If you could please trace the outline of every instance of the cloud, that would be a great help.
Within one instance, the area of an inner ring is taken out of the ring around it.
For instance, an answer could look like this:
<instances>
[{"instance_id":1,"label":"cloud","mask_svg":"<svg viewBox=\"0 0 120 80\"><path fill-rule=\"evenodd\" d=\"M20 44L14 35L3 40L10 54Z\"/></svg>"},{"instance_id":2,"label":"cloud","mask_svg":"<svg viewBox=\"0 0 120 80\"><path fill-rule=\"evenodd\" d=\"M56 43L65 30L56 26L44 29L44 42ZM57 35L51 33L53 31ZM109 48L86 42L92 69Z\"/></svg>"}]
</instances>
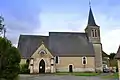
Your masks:
<instances>
[{"instance_id":1,"label":"cloud","mask_svg":"<svg viewBox=\"0 0 120 80\"><path fill-rule=\"evenodd\" d=\"M3 15L5 19L5 22L4 22L6 26L5 26L7 31L6 34L7 37L10 41L11 39L12 44L16 46L17 46L18 41L20 34L32 34L33 31L35 31L33 30L37 28L37 24L33 22L33 23L30 22L26 20L21 20L15 16L14 16L10 13L8 13L4 12L4 15Z\"/></svg>"},{"instance_id":2,"label":"cloud","mask_svg":"<svg viewBox=\"0 0 120 80\"><path fill-rule=\"evenodd\" d=\"M102 41L103 45L103 49L109 53L115 52L116 53L120 44L120 36L119 38L120 31L120 27L119 29L115 29L113 30L107 31L107 33L103 35Z\"/></svg>"},{"instance_id":3,"label":"cloud","mask_svg":"<svg viewBox=\"0 0 120 80\"><path fill-rule=\"evenodd\" d=\"M65 14L51 13L53 14L49 13L45 14L41 13L39 16L40 22L41 23L39 27L40 28L35 29L34 32L36 34L43 34L48 35L48 32L52 32L53 31L58 32L62 31L63 32L69 32L67 31L74 32L80 32L80 31L84 32L84 29L86 25L86 24L85 20L86 21L85 17L82 16L82 13L81 15L79 14Z\"/></svg>"},{"instance_id":4,"label":"cloud","mask_svg":"<svg viewBox=\"0 0 120 80\"><path fill-rule=\"evenodd\" d=\"M113 52L116 53L119 45L120 43L120 38L118 37L120 32L120 27L118 26L120 26L119 22L120 20L115 18L114 16L110 16L105 14L100 14L100 12L98 16L97 14L97 18L96 18L98 23L99 23L101 31L101 41L103 46L103 50L107 53L109 54Z\"/></svg>"},{"instance_id":5,"label":"cloud","mask_svg":"<svg viewBox=\"0 0 120 80\"><path fill-rule=\"evenodd\" d=\"M33 10L33 12L29 12L29 9L25 10L27 9L22 9L21 7L18 11L18 7L16 6L17 11L12 7L14 6L2 6L1 8L0 6L0 11L5 20L4 22L6 26L5 25L7 32L6 31L6 36L10 41L11 39L12 44L16 46L17 46L18 41L20 34L32 34L35 28L36 29L38 26L38 14L36 9ZM24 13L24 14L22 13L23 11ZM37 9L39 10L38 7Z\"/></svg>"},{"instance_id":6,"label":"cloud","mask_svg":"<svg viewBox=\"0 0 120 80\"><path fill-rule=\"evenodd\" d=\"M96 20L99 25L100 25L101 33L101 41L103 46L103 50L107 53L109 54L113 52L116 53L118 48L120 44L120 38L118 37L120 32L120 23L119 25L120 19L116 18L117 13L112 14L112 16L110 15L112 12L108 13L110 14L103 13L96 13Z\"/></svg>"}]
</instances>

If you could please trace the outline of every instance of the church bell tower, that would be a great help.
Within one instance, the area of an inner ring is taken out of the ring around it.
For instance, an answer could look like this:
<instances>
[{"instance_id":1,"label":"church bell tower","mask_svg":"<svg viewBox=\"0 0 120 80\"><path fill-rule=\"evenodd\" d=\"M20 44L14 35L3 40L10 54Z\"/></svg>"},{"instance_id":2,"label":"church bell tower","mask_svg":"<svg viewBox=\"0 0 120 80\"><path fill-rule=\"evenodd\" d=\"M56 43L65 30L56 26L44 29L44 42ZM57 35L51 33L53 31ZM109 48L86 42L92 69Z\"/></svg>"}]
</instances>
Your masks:
<instances>
[{"instance_id":1,"label":"church bell tower","mask_svg":"<svg viewBox=\"0 0 120 80\"><path fill-rule=\"evenodd\" d=\"M91 6L90 7L88 19L88 23L86 28L85 29L85 33L86 33L88 37L90 42L93 44L95 55L95 69L98 73L98 71L102 71L102 46L100 36L100 26L97 25L94 18L92 11Z\"/></svg>"}]
</instances>

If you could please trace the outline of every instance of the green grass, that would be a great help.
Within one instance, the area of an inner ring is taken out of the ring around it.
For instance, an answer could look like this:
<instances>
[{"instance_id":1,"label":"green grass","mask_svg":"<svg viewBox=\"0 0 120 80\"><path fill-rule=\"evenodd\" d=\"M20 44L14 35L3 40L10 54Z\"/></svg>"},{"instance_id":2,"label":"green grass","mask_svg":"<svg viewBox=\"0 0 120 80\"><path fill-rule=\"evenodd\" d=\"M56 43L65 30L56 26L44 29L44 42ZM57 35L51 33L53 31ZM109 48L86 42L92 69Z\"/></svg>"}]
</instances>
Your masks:
<instances>
[{"instance_id":1,"label":"green grass","mask_svg":"<svg viewBox=\"0 0 120 80\"><path fill-rule=\"evenodd\" d=\"M106 79L110 79L114 78L115 79L119 78L119 77L118 73L111 73L110 75L102 76L102 78Z\"/></svg>"},{"instance_id":2,"label":"green grass","mask_svg":"<svg viewBox=\"0 0 120 80\"><path fill-rule=\"evenodd\" d=\"M89 72L75 72L71 73L67 72L59 72L54 74L59 75L68 75L81 76L96 76L100 74L101 73Z\"/></svg>"}]
</instances>

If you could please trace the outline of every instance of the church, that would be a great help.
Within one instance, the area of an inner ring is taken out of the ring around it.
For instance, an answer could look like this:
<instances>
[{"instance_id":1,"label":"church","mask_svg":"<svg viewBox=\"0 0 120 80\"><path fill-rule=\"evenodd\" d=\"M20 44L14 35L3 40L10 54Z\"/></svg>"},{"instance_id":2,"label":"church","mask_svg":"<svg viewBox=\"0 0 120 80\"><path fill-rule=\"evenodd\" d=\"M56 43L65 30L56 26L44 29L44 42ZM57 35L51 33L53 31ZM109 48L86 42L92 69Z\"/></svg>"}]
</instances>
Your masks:
<instances>
[{"instance_id":1,"label":"church","mask_svg":"<svg viewBox=\"0 0 120 80\"><path fill-rule=\"evenodd\" d=\"M102 53L103 53L101 40L100 33L100 26L97 25L94 18L91 7L90 7L88 19L88 22L86 26L84 34L83 32L49 32L49 36L39 35L20 35L18 43L18 49L21 54L22 57L20 65L21 64L25 64L29 59L29 65L30 73L47 73L66 72L93 72L102 71L102 63L103 65L102 57Z\"/></svg>"}]
</instances>

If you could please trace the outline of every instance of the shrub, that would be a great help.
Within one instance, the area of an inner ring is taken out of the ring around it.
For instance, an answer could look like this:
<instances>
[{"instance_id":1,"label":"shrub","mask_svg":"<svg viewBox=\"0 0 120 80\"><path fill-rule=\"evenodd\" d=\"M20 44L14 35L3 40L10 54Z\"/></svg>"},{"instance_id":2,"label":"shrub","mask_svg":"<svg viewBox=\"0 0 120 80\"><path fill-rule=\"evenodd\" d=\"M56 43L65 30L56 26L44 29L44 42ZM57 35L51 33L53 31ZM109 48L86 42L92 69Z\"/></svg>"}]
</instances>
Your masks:
<instances>
[{"instance_id":1,"label":"shrub","mask_svg":"<svg viewBox=\"0 0 120 80\"><path fill-rule=\"evenodd\" d=\"M20 67L20 73L23 74L29 74L30 73L30 69L28 69L29 65L30 64L21 64Z\"/></svg>"},{"instance_id":2,"label":"shrub","mask_svg":"<svg viewBox=\"0 0 120 80\"><path fill-rule=\"evenodd\" d=\"M0 36L0 79L14 80L18 75L20 70L20 65L19 67L20 59L21 57L19 52L17 48L13 47L10 41L5 38L1 38Z\"/></svg>"}]
</instances>

